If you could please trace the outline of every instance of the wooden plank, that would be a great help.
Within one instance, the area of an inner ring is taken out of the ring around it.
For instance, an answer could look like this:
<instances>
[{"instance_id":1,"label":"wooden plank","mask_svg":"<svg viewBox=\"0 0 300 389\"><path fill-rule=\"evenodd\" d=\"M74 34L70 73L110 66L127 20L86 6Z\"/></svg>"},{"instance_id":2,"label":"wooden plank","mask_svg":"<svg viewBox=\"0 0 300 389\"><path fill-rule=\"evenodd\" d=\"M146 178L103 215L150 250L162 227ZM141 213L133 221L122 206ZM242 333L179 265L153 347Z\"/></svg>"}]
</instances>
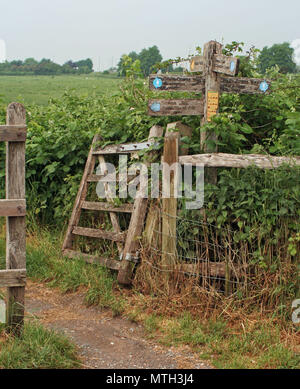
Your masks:
<instances>
[{"instance_id":1,"label":"wooden plank","mask_svg":"<svg viewBox=\"0 0 300 389\"><path fill-rule=\"evenodd\" d=\"M221 73L230 75L234 76L238 73L239 63L239 59L234 57L230 57L223 55L222 50L216 52L212 54L211 59L211 71L217 73ZM205 68L207 65L207 58L205 48L204 49L203 56L194 56L190 61L190 72L205 72ZM215 44L220 45L219 43L214 41L210 41L205 45L211 45Z\"/></svg>"},{"instance_id":2,"label":"wooden plank","mask_svg":"<svg viewBox=\"0 0 300 389\"><path fill-rule=\"evenodd\" d=\"M148 115L153 116L168 116L189 115L203 115L204 111L204 103L203 99L174 99L172 100L150 100L148 104Z\"/></svg>"},{"instance_id":3,"label":"wooden plank","mask_svg":"<svg viewBox=\"0 0 300 389\"><path fill-rule=\"evenodd\" d=\"M129 154L133 152L135 152L139 150L143 150L147 149L151 146L152 142L145 142L141 143L136 143L109 145L104 148L100 149L95 149L93 152L94 155L101 155L120 154Z\"/></svg>"},{"instance_id":4,"label":"wooden plank","mask_svg":"<svg viewBox=\"0 0 300 389\"><path fill-rule=\"evenodd\" d=\"M6 199L25 199L25 141L21 142L6 142ZM26 235L25 216L20 217L7 217L6 234L6 269L26 269ZM8 288L7 299L7 321L8 329L17 335L21 335L24 322L25 288L22 286ZM8 107L6 121L7 125L14 125L22 127L26 127L26 112L24 106L18 103L11 103Z\"/></svg>"},{"instance_id":5,"label":"wooden plank","mask_svg":"<svg viewBox=\"0 0 300 389\"><path fill-rule=\"evenodd\" d=\"M221 54L215 54L214 57L214 63L213 70L214 72L234 76L238 74L239 66L239 59L235 57L232 57Z\"/></svg>"},{"instance_id":6,"label":"wooden plank","mask_svg":"<svg viewBox=\"0 0 300 389\"><path fill-rule=\"evenodd\" d=\"M133 204L122 204L119 206L114 206L110 203L100 202L89 202L85 201L82 205L82 209L88 210L103 211L115 212L124 213L131 213L133 210Z\"/></svg>"},{"instance_id":7,"label":"wooden plank","mask_svg":"<svg viewBox=\"0 0 300 389\"><path fill-rule=\"evenodd\" d=\"M118 217L115 212L111 212L109 213L113 229L116 233L121 233L121 230ZM108 200L113 200L113 194L112 192L109 184L104 183L105 193L107 201ZM103 172L106 176L108 172L108 171L106 163L104 158L103 155L99 155L98 158L99 162L102 166L104 170ZM117 247L120 255L122 253L123 247L121 243L117 243Z\"/></svg>"},{"instance_id":8,"label":"wooden plank","mask_svg":"<svg viewBox=\"0 0 300 389\"><path fill-rule=\"evenodd\" d=\"M0 216L11 216L9 217L25 216L26 214L26 201L24 200L0 200Z\"/></svg>"},{"instance_id":9,"label":"wooden plank","mask_svg":"<svg viewBox=\"0 0 300 389\"><path fill-rule=\"evenodd\" d=\"M149 208L145 226L144 234L145 240L146 245L150 247L150 249L155 249L161 251L161 225L160 221L161 217L161 212L159 206L152 203Z\"/></svg>"},{"instance_id":10,"label":"wooden plank","mask_svg":"<svg viewBox=\"0 0 300 389\"><path fill-rule=\"evenodd\" d=\"M202 56L194 56L190 61L190 71L193 72L203 72L204 64L204 57Z\"/></svg>"},{"instance_id":11,"label":"wooden plank","mask_svg":"<svg viewBox=\"0 0 300 389\"><path fill-rule=\"evenodd\" d=\"M0 287L24 287L26 284L26 269L13 269L9 270L0 270Z\"/></svg>"},{"instance_id":12,"label":"wooden plank","mask_svg":"<svg viewBox=\"0 0 300 389\"><path fill-rule=\"evenodd\" d=\"M88 186L87 178L91 175L94 169L95 165L95 157L93 154L94 146L99 138L96 134L93 139L92 145L89 152L84 171L78 191L71 216L68 226L62 249L63 250L72 248L73 237L72 232L74 226L78 225L81 213L82 204L86 197Z\"/></svg>"},{"instance_id":13,"label":"wooden plank","mask_svg":"<svg viewBox=\"0 0 300 389\"><path fill-rule=\"evenodd\" d=\"M100 175L92 174L88 176L87 181L88 182L97 182L101 181L104 183L109 182L113 182L117 181L117 182L121 179L117 174L115 177L115 174L109 175ZM127 176L127 180L130 181L137 177L135 176L137 175L129 174Z\"/></svg>"},{"instance_id":14,"label":"wooden plank","mask_svg":"<svg viewBox=\"0 0 300 389\"><path fill-rule=\"evenodd\" d=\"M124 242L124 241L126 237L126 233L124 232L120 233L108 231L97 229L81 227L74 227L72 231L73 234L76 235L84 236L109 240L116 242Z\"/></svg>"},{"instance_id":15,"label":"wooden plank","mask_svg":"<svg viewBox=\"0 0 300 389\"><path fill-rule=\"evenodd\" d=\"M232 274L232 277L237 278L242 278L245 274L246 269L247 271L247 264L237 264L233 263L228 266L225 261L218 262L206 261L200 261L196 263L189 263L179 264L174 268L178 271L183 271L189 274L194 275L202 275L208 277L214 277L223 278L226 282L226 273L229 267Z\"/></svg>"},{"instance_id":16,"label":"wooden plank","mask_svg":"<svg viewBox=\"0 0 300 389\"><path fill-rule=\"evenodd\" d=\"M69 258L79 259L83 259L86 262L92 264L98 264L106 267L113 270L119 270L121 262L117 260L112 259L100 256L87 254L72 250L67 249L63 251L63 255Z\"/></svg>"},{"instance_id":17,"label":"wooden plank","mask_svg":"<svg viewBox=\"0 0 300 389\"><path fill-rule=\"evenodd\" d=\"M204 116L201 122L202 126L209 121L210 121L213 115L218 113L218 104L219 100L217 97L217 104L212 110L211 106L210 95L213 94L218 97L220 93L220 75L214 71L214 58L216 54L222 54L222 46L219 42L211 41L204 45L204 59L203 74L206 78L206 92L204 110ZM217 140L217 135L215 132L211 132L201 131L200 136L200 142L204 151L211 152L217 152L217 146L205 142L210 141L215 144ZM217 169L212 169L206 172L207 181L212 184L216 184L217 180Z\"/></svg>"},{"instance_id":18,"label":"wooden plank","mask_svg":"<svg viewBox=\"0 0 300 389\"><path fill-rule=\"evenodd\" d=\"M204 77L198 76L180 76L160 75L158 76L153 74L149 76L149 86L150 90L163 91L181 91L201 93L205 93L205 81ZM157 78L161 80L161 86L157 87L154 86L154 83Z\"/></svg>"},{"instance_id":19,"label":"wooden plank","mask_svg":"<svg viewBox=\"0 0 300 389\"><path fill-rule=\"evenodd\" d=\"M279 157L267 155L251 154L237 155L233 154L217 153L211 154L204 154L185 156L180 156L178 161L182 164L189 164L193 165L202 164L209 167L216 167L239 168L246 168L254 165L260 168L267 169L271 169L276 168L284 164L300 166L300 156L292 157Z\"/></svg>"},{"instance_id":20,"label":"wooden plank","mask_svg":"<svg viewBox=\"0 0 300 389\"><path fill-rule=\"evenodd\" d=\"M177 270L186 272L186 273L198 275L202 275L216 277L225 278L226 269L226 265L225 262L213 262L207 261L209 262L200 262L193 264L184 264L178 265Z\"/></svg>"},{"instance_id":21,"label":"wooden plank","mask_svg":"<svg viewBox=\"0 0 300 389\"><path fill-rule=\"evenodd\" d=\"M148 199L143 197L144 188L140 187L136 198L134 202L134 207L129 226L127 234L122 257L122 261L118 275L118 282L123 285L130 285L132 281L132 276L135 264L132 260L133 256L134 258L139 249L139 237L141 236L147 211L147 207ZM148 141L162 136L162 127L156 125L151 128L149 134ZM153 155L148 157L151 159Z\"/></svg>"},{"instance_id":22,"label":"wooden plank","mask_svg":"<svg viewBox=\"0 0 300 389\"><path fill-rule=\"evenodd\" d=\"M185 137L191 138L192 136L192 132L193 132L192 128L184 124L180 121L176 121L178 122L169 123L167 127L167 131L169 132L173 132L178 131L180 136L180 138ZM183 145L181 141L181 139L179 139L179 155L187 155L189 151L190 150L186 147L183 147Z\"/></svg>"},{"instance_id":23,"label":"wooden plank","mask_svg":"<svg viewBox=\"0 0 300 389\"><path fill-rule=\"evenodd\" d=\"M0 125L0 141L7 141L22 142L26 142L27 126L13 125L12 125Z\"/></svg>"},{"instance_id":24,"label":"wooden plank","mask_svg":"<svg viewBox=\"0 0 300 389\"><path fill-rule=\"evenodd\" d=\"M175 171L168 172L170 168L173 164L178 162L179 152L179 144L180 134L177 132L172 132L173 128L171 123L171 126L168 125L165 137L163 160L164 163L162 173L163 187L162 210L162 252L161 261L163 265L167 265L174 264L176 259L176 245L177 207L177 199L175 195L177 189Z\"/></svg>"},{"instance_id":25,"label":"wooden plank","mask_svg":"<svg viewBox=\"0 0 300 389\"><path fill-rule=\"evenodd\" d=\"M221 93L252 94L269 94L272 90L272 83L269 79L252 78L236 77L238 78L225 77L221 77ZM266 87L269 88L265 91L264 91ZM268 84L267 85L263 84L265 83Z\"/></svg>"}]
</instances>

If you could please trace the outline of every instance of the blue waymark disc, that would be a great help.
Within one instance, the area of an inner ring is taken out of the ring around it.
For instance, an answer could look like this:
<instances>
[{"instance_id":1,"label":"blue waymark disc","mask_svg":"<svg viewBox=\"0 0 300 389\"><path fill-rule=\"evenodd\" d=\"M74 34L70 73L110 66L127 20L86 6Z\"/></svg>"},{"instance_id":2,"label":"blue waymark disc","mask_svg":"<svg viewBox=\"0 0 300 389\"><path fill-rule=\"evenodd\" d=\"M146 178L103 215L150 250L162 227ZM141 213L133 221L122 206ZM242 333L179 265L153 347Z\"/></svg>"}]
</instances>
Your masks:
<instances>
[{"instance_id":1,"label":"blue waymark disc","mask_svg":"<svg viewBox=\"0 0 300 389\"><path fill-rule=\"evenodd\" d=\"M260 84L259 88L262 92L266 92L269 88L269 84L265 81L264 81Z\"/></svg>"},{"instance_id":2,"label":"blue waymark disc","mask_svg":"<svg viewBox=\"0 0 300 389\"><path fill-rule=\"evenodd\" d=\"M235 63L236 62L232 61L231 60L230 67L231 72L234 72L235 68Z\"/></svg>"},{"instance_id":3,"label":"blue waymark disc","mask_svg":"<svg viewBox=\"0 0 300 389\"><path fill-rule=\"evenodd\" d=\"M156 103L158 102L154 103L153 103L150 108L152 108L150 109L154 112L159 112L160 110L160 103Z\"/></svg>"},{"instance_id":4,"label":"blue waymark disc","mask_svg":"<svg viewBox=\"0 0 300 389\"><path fill-rule=\"evenodd\" d=\"M161 79L157 77L156 77L153 82L154 87L156 88L160 88L162 85L163 84Z\"/></svg>"}]
</instances>

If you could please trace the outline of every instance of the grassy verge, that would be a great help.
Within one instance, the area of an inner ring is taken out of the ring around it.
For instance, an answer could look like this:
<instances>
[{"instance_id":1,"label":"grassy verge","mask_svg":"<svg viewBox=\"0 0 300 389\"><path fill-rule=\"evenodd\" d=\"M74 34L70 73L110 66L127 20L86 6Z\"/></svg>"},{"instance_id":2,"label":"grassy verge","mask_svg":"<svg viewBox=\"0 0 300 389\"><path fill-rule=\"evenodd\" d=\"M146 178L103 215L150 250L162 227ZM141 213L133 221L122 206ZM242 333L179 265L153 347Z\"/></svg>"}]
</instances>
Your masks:
<instances>
[{"instance_id":1,"label":"grassy verge","mask_svg":"<svg viewBox=\"0 0 300 389\"><path fill-rule=\"evenodd\" d=\"M26 321L24 329L23 336L19 338L15 338L6 334L0 329L0 368L7 369L34 369L38 368L55 369L69 369L79 367L80 363L77 357L75 346L65 337L52 331L47 330L35 321Z\"/></svg>"},{"instance_id":2,"label":"grassy verge","mask_svg":"<svg viewBox=\"0 0 300 389\"><path fill-rule=\"evenodd\" d=\"M44 230L32 233L27 242L27 257L28 275L32 280L47 282L48 286L59 287L62 292L75 291L80 287L86 289L86 304L96 304L104 308L111 308L113 316L122 314L133 321L143 323L148 336L156 341L168 346L189 345L201 357L217 368L300 368L300 331L288 324L284 325L272 317L262 318L257 315L247 316L243 313L238 312L232 313L232 320L224 320L225 315L216 316L215 319L204 319L199 311L198 318L188 312L182 312L176 308L176 302L169 301L167 313L162 315L155 314L155 306L162 303L154 296L145 296L134 291L123 290L118 287L115 274L99 266L89 265L82 261L66 259L62 257L60 253L62 237L52 232ZM4 249L3 239L0 248L2 262Z\"/></svg>"},{"instance_id":3,"label":"grassy verge","mask_svg":"<svg viewBox=\"0 0 300 389\"><path fill-rule=\"evenodd\" d=\"M207 360L217 368L224 369L266 369L270 368L279 369L295 369L300 368L300 350L299 346L300 336L292 333L284 333L276 324L269 320L261 321L253 320L242 320L236 323L232 323L219 319L204 321L193 318L190 313L186 312L175 318L167 318L153 314L144 318L145 328L149 337L167 346L188 345L197 353L201 359ZM131 312L132 316L136 315L136 312Z\"/></svg>"}]
</instances>

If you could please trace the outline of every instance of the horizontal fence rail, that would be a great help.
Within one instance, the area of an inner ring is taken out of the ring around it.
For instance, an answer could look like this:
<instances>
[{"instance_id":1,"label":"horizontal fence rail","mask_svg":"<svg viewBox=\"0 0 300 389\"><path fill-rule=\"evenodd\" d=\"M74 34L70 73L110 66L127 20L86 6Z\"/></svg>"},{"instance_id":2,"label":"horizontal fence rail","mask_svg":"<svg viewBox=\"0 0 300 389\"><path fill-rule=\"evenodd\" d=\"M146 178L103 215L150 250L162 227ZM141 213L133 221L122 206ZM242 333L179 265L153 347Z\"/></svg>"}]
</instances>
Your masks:
<instances>
[{"instance_id":1,"label":"horizontal fence rail","mask_svg":"<svg viewBox=\"0 0 300 389\"><path fill-rule=\"evenodd\" d=\"M217 167L240 168L245 168L249 167L253 165L265 169L271 169L276 168L284 164L295 165L300 166L300 156L290 157L279 157L267 155L251 154L240 155L220 153L213 153L211 154L204 154L194 155L180 156L178 161L182 164L188 164L193 165L202 164L208 167Z\"/></svg>"}]
</instances>

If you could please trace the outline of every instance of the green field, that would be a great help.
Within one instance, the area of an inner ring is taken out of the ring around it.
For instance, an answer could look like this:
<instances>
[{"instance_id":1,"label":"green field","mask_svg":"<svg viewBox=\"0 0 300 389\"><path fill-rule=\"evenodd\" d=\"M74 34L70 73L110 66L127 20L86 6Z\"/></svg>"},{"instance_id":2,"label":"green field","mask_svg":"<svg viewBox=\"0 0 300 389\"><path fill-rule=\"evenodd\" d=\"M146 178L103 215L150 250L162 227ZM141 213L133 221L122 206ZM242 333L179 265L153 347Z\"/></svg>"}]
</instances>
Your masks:
<instances>
[{"instance_id":1,"label":"green field","mask_svg":"<svg viewBox=\"0 0 300 389\"><path fill-rule=\"evenodd\" d=\"M118 90L119 79L111 77L99 76L94 74L90 75L75 76L71 75L45 76L0 76L0 99L3 99L6 104L15 101L27 104L36 103L42 105L47 105L49 98L61 97L65 90L75 90L78 94L99 95L103 93L107 93L112 94Z\"/></svg>"}]
</instances>

